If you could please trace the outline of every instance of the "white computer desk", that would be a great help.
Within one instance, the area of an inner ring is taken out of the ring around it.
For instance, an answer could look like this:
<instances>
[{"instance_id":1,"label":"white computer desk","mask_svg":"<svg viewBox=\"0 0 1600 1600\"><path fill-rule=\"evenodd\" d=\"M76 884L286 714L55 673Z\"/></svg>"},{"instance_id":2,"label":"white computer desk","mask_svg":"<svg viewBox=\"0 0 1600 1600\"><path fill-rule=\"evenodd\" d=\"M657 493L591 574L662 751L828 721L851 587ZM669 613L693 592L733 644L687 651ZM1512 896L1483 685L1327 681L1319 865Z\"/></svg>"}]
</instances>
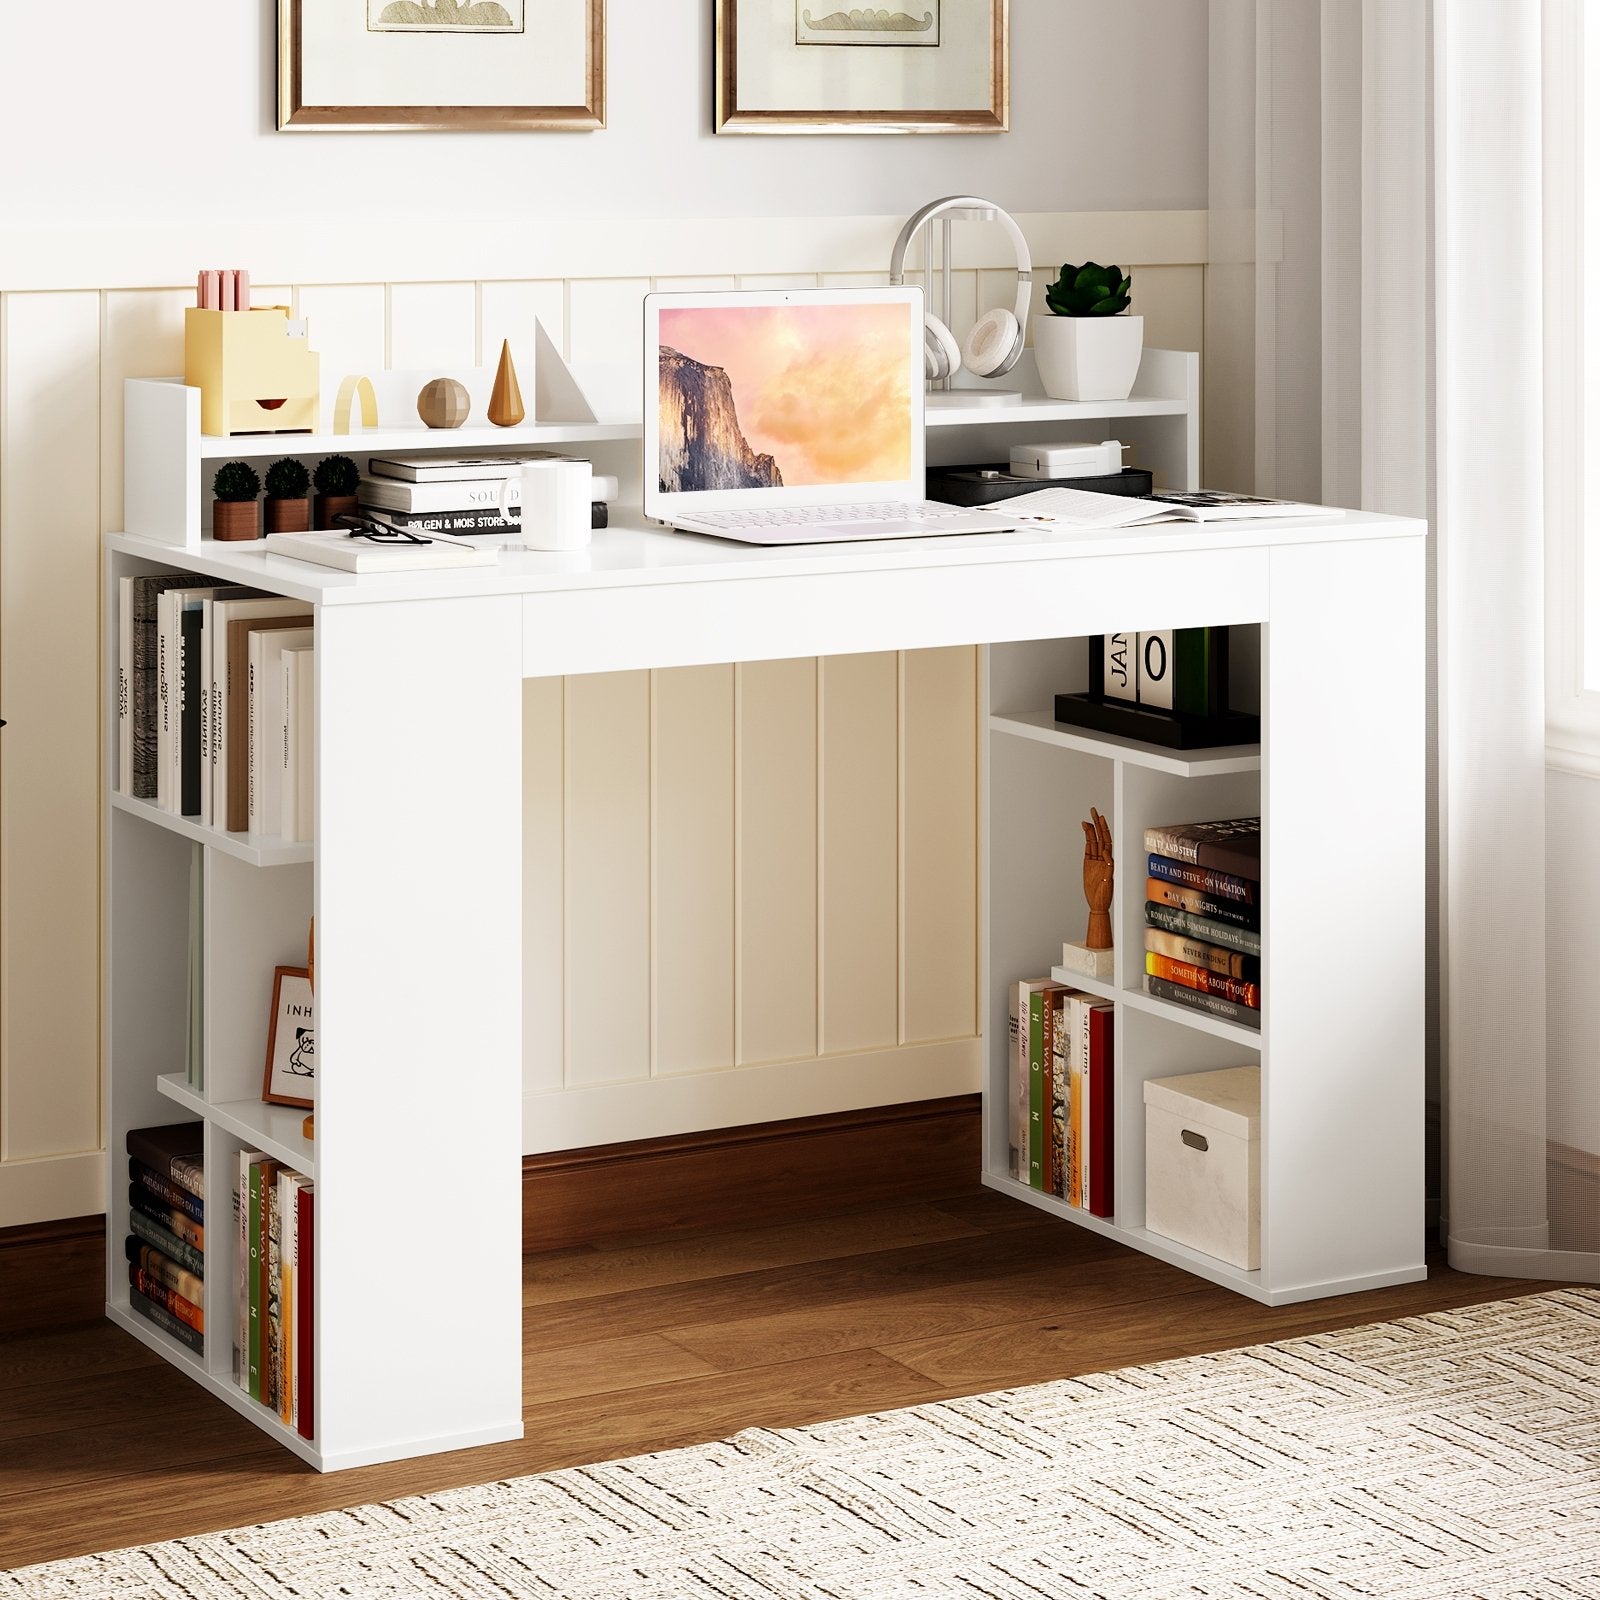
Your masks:
<instances>
[{"instance_id":1,"label":"white computer desk","mask_svg":"<svg viewBox=\"0 0 1600 1600\"><path fill-rule=\"evenodd\" d=\"M1424 525L1357 512L1333 520L1162 527L1086 537L1037 529L1005 535L771 551L649 529L623 518L580 554L508 554L497 568L352 577L232 544L183 548L116 534L108 539L110 574L177 567L302 598L316 605L318 798L315 851L223 836L118 797L108 804L108 1106L113 1157L128 1126L175 1117L174 1098L206 1118L219 1171L241 1143L267 1138L316 1178L319 1427L307 1447L227 1383L227 1254L218 1246L218 1332L204 1362L188 1358L111 1296L112 1315L320 1467L338 1467L521 1436L520 1314L522 683L525 677L967 644L990 646L986 713L1049 711L1050 653L998 647L1136 628L1261 624L1264 977L1263 1268L1233 1285L1266 1301L1299 1299L1423 1274ZM262 1021L231 1000L227 972L257 968L314 902L317 924L318 1104L315 1146L251 1105ZM167 1015L182 987L159 947L179 929L189 839L202 840L215 864L208 976L214 1060L206 1099L150 1080L173 1071ZM1005 983L1013 977L1003 901L984 892L979 976L986 1068L986 1174L1004 1172ZM1144 1014L1137 1027L1226 1051L1239 1040ZM250 1061L230 1081L230 1027ZM1200 1270L1200 1264L1130 1233L1129 1241ZM1137 1080L1118 1103L1136 1116Z\"/></svg>"}]
</instances>

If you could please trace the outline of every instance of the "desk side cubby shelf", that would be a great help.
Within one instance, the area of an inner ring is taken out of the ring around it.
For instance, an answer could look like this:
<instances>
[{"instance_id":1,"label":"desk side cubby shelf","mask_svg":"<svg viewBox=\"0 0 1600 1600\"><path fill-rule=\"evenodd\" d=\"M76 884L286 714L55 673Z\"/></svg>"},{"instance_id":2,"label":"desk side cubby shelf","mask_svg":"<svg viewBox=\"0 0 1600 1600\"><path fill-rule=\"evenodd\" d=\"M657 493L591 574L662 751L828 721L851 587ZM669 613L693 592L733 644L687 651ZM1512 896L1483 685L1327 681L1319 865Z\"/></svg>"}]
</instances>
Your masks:
<instances>
[{"instance_id":1,"label":"desk side cubby shelf","mask_svg":"<svg viewBox=\"0 0 1600 1600\"><path fill-rule=\"evenodd\" d=\"M987 1186L1269 1305L1340 1291L1337 1286L1274 1283L1265 1268L1249 1272L1150 1231L1144 1225L1145 1159L1143 1087L1146 1080L1250 1063L1263 1067L1263 1157L1271 1136L1271 928L1263 926L1263 1028L1255 1029L1192 1011L1145 993L1143 971L1144 887L1143 836L1147 826L1263 813L1265 745L1177 751L1056 724L1047 709L1055 692L1086 687L1088 641L1075 639L988 647L984 771L986 827L983 911L986 927L983 1177ZM1007 1111L1010 1071L1008 989L1019 979L1049 976L1115 1002L1114 1123L1115 1212L1106 1220L1014 1179L1009 1172ZM1112 978L1100 981L1071 974L1060 967L1062 940L1083 938L1088 913L1082 890L1083 833L1079 823L1097 808L1111 823L1117 867L1112 912L1116 951ZM1274 1193L1262 1182L1262 1237L1270 1232ZM1255 629L1241 629L1233 637L1247 661L1253 656ZM1271 841L1269 816L1263 841L1263 875L1270 871ZM1330 1260L1329 1279L1342 1276Z\"/></svg>"},{"instance_id":2,"label":"desk side cubby shelf","mask_svg":"<svg viewBox=\"0 0 1600 1600\"><path fill-rule=\"evenodd\" d=\"M381 1221L414 1241L418 1259L449 1260L473 1279L519 1285L515 1225L488 1228L488 1247L444 1205L409 1206L406 1175L428 1170L432 1134L461 1145L472 1135L438 1107L441 1090L396 1087L388 1105L367 1101L362 1114L320 1117L316 1140L305 1137L305 1110L262 1101L275 968L304 968L311 920L336 935L363 889L347 875L331 899L316 844L222 830L112 791L104 804L104 1099L107 1128L107 1316L308 1463L323 1471L520 1437L520 1413L514 1402L492 1417L453 1373L457 1360L473 1361L470 1333L444 1341L418 1336L404 1309L416 1290L392 1271L376 1292L323 1265L341 1239ZM261 1152L315 1182L315 1433L309 1441L237 1385L239 1226L234 1204L241 1150ZM198 1353L133 1309L123 1244L131 1231L128 1130L189 1121L202 1124L205 1174L204 1347ZM106 554L107 715L102 748L109 787L118 781L116 718L120 578L190 570L201 584L200 554L111 539ZM199 1082L187 1074L192 887L198 879L202 1014ZM318 939L318 1044L327 1012L364 976L324 961ZM358 1048L339 1057L348 1075L370 1084L374 1064ZM317 609L318 727L324 726L322 659L326 617ZM317 832L325 815L319 784Z\"/></svg>"}]
</instances>

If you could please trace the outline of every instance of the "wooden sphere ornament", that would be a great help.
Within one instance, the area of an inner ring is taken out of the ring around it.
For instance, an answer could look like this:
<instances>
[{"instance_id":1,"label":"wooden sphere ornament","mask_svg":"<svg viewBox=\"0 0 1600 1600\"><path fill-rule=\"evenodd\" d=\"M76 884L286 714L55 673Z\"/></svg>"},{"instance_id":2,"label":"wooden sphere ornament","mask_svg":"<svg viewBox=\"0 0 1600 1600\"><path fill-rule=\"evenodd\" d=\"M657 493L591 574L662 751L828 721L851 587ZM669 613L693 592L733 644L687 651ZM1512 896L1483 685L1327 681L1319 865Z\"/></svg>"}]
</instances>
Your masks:
<instances>
[{"instance_id":1,"label":"wooden sphere ornament","mask_svg":"<svg viewBox=\"0 0 1600 1600\"><path fill-rule=\"evenodd\" d=\"M427 427L435 429L451 429L461 427L470 413L471 401L466 387L457 380L443 377L429 381L420 391L417 401L418 414Z\"/></svg>"},{"instance_id":2,"label":"wooden sphere ornament","mask_svg":"<svg viewBox=\"0 0 1600 1600\"><path fill-rule=\"evenodd\" d=\"M487 416L492 425L502 427L514 426L523 421L526 415L508 341L503 341L500 359L488 406Z\"/></svg>"}]
</instances>

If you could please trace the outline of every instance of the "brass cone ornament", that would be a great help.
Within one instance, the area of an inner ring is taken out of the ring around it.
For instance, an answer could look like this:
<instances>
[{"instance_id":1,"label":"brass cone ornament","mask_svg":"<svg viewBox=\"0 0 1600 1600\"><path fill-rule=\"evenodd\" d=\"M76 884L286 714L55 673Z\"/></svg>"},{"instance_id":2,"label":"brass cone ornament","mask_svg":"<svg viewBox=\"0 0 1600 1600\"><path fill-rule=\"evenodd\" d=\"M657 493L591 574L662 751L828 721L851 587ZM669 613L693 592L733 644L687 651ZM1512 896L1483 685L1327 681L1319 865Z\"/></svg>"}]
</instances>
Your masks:
<instances>
[{"instance_id":1,"label":"brass cone ornament","mask_svg":"<svg viewBox=\"0 0 1600 1600\"><path fill-rule=\"evenodd\" d=\"M487 411L488 420L496 426L509 427L521 423L526 415L508 341L503 341L500 359Z\"/></svg>"}]
</instances>

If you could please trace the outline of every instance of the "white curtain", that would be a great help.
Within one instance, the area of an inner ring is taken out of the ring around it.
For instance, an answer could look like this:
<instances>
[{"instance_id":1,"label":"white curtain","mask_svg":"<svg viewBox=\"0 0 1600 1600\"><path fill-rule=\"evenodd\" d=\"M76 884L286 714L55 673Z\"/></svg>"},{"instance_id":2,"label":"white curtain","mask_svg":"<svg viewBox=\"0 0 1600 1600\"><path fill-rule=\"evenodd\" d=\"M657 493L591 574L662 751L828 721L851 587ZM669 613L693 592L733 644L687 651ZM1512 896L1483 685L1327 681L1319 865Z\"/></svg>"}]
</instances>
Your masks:
<instances>
[{"instance_id":1,"label":"white curtain","mask_svg":"<svg viewBox=\"0 0 1600 1600\"><path fill-rule=\"evenodd\" d=\"M1600 1281L1600 1200L1595 1183L1551 1182L1550 1145L1600 1154L1600 1128L1550 1127L1551 1104L1582 1103L1582 1096L1552 1094L1547 1047L1544 636L1545 154L1549 28L1572 25L1580 0L1212 0L1212 202L1230 246L1209 273L1207 351L1249 349L1250 392L1207 390L1207 478L1241 487L1247 463L1259 490L1430 518L1430 648L1429 1087L1442 1115L1442 1227L1452 1265L1468 1271ZM1599 1071L1588 1053L1576 1070Z\"/></svg>"}]
</instances>

